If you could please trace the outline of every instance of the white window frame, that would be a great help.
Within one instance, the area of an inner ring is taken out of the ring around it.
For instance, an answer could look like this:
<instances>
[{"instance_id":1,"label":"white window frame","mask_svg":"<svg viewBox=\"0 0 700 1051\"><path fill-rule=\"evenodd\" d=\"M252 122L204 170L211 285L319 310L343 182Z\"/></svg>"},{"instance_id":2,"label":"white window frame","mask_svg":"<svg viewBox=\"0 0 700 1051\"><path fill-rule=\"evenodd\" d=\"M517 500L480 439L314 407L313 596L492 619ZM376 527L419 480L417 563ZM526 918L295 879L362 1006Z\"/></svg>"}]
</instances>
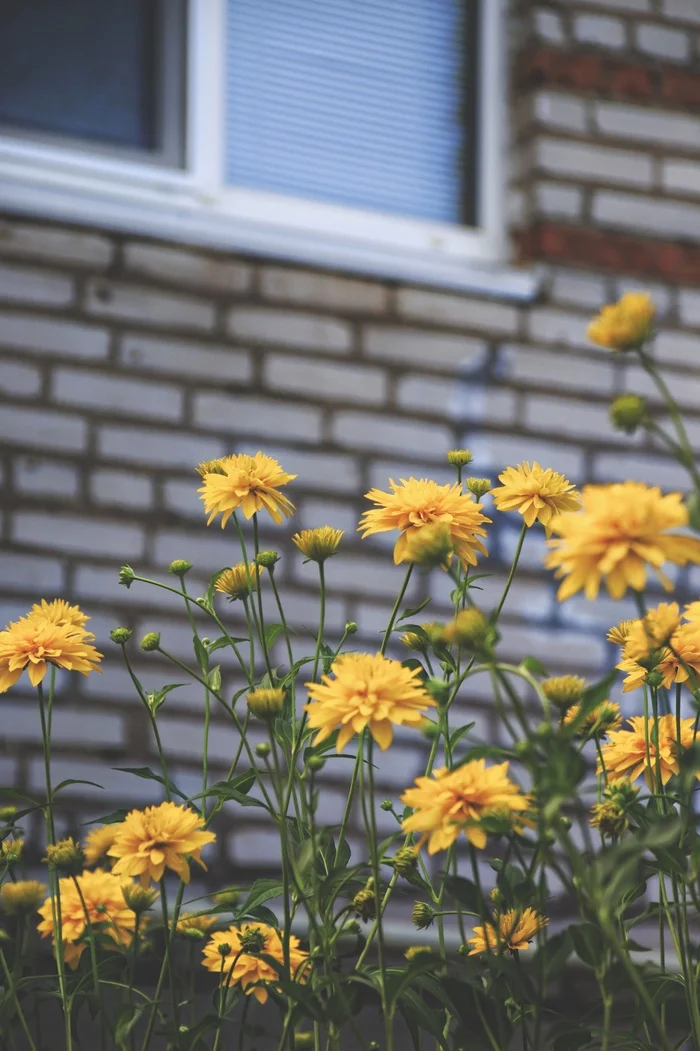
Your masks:
<instances>
[{"instance_id":1,"label":"white window frame","mask_svg":"<svg viewBox=\"0 0 700 1051\"><path fill-rule=\"evenodd\" d=\"M532 275L502 272L506 254L504 166L505 139L504 0L482 0L480 55L480 92L478 173L480 226L472 228L389 215L224 184L223 148L225 71L224 66L226 0L187 0L187 53L186 154L184 168L176 170L109 155L7 134L0 135L0 206L14 212L42 216L184 242L402 279L491 290L495 279L499 290L528 298L532 293Z\"/></svg>"}]
</instances>

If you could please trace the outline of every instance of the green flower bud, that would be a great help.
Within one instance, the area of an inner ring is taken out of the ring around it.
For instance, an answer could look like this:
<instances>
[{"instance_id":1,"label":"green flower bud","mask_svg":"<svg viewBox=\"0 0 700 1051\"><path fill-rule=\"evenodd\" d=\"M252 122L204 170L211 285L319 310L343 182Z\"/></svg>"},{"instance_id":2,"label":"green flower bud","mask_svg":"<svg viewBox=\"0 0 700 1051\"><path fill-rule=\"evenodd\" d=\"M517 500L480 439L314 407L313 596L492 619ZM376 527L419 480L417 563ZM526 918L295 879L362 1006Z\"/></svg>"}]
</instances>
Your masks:
<instances>
[{"instance_id":1,"label":"green flower bud","mask_svg":"<svg viewBox=\"0 0 700 1051\"><path fill-rule=\"evenodd\" d=\"M412 911L412 921L417 929L426 929L432 925L434 918L434 911L431 905L425 902L416 902Z\"/></svg>"},{"instance_id":2,"label":"green flower bud","mask_svg":"<svg viewBox=\"0 0 700 1051\"><path fill-rule=\"evenodd\" d=\"M255 753L258 758L265 759L270 755L271 751L271 745L267 742L260 742L255 748Z\"/></svg>"},{"instance_id":3,"label":"green flower bud","mask_svg":"<svg viewBox=\"0 0 700 1051\"><path fill-rule=\"evenodd\" d=\"M382 811L389 812L393 810L393 802L389 799L384 799L380 804L380 808Z\"/></svg>"},{"instance_id":4,"label":"green flower bud","mask_svg":"<svg viewBox=\"0 0 700 1051\"><path fill-rule=\"evenodd\" d=\"M273 550L265 550L259 552L254 559L255 563L259 566L270 569L279 561L279 556L277 552Z\"/></svg>"},{"instance_id":5,"label":"green flower bud","mask_svg":"<svg viewBox=\"0 0 700 1051\"><path fill-rule=\"evenodd\" d=\"M635 394L624 394L614 399L610 407L609 413L612 424L617 429L629 434L633 434L647 417L648 408L646 399Z\"/></svg>"},{"instance_id":6,"label":"green flower bud","mask_svg":"<svg viewBox=\"0 0 700 1051\"><path fill-rule=\"evenodd\" d=\"M398 874L407 877L411 875L415 872L417 865L417 856L415 848L407 846L399 849L392 860L393 867Z\"/></svg>"},{"instance_id":7,"label":"green flower bud","mask_svg":"<svg viewBox=\"0 0 700 1051\"><path fill-rule=\"evenodd\" d=\"M452 450L447 453L447 461L450 465L458 467L466 466L472 462L473 458L472 452L466 449L458 449L456 450Z\"/></svg>"},{"instance_id":8,"label":"green flower bud","mask_svg":"<svg viewBox=\"0 0 700 1051\"><path fill-rule=\"evenodd\" d=\"M158 650L160 646L160 632L150 632L144 635L140 643L141 649L146 652L149 652Z\"/></svg>"},{"instance_id":9,"label":"green flower bud","mask_svg":"<svg viewBox=\"0 0 700 1051\"><path fill-rule=\"evenodd\" d=\"M118 579L118 583L129 589L135 578L135 574L131 567L127 565L123 565L119 570Z\"/></svg>"},{"instance_id":10,"label":"green flower bud","mask_svg":"<svg viewBox=\"0 0 700 1051\"><path fill-rule=\"evenodd\" d=\"M325 765L326 761L322 756L316 755L312 755L307 762L307 767L310 771L315 772L322 770Z\"/></svg>"},{"instance_id":11,"label":"green flower bud","mask_svg":"<svg viewBox=\"0 0 700 1051\"><path fill-rule=\"evenodd\" d=\"M657 670L652 670L647 673L646 680L646 684L653 689L657 689L663 685L663 674Z\"/></svg>"},{"instance_id":12,"label":"green flower bud","mask_svg":"<svg viewBox=\"0 0 700 1051\"><path fill-rule=\"evenodd\" d=\"M359 630L357 622L352 621L347 621L345 625L345 635L354 635Z\"/></svg>"},{"instance_id":13,"label":"green flower bud","mask_svg":"<svg viewBox=\"0 0 700 1051\"><path fill-rule=\"evenodd\" d=\"M188 561L183 559L178 559L171 562L168 568L168 572L174 575L182 577L192 568L192 564Z\"/></svg>"},{"instance_id":14,"label":"green flower bud","mask_svg":"<svg viewBox=\"0 0 700 1051\"><path fill-rule=\"evenodd\" d=\"M466 480L466 485L469 490L478 500L489 492L492 487L492 483L491 479L485 478L477 478L473 477Z\"/></svg>"},{"instance_id":15,"label":"green flower bud","mask_svg":"<svg viewBox=\"0 0 700 1051\"><path fill-rule=\"evenodd\" d=\"M133 632L129 629L125 627L117 627L110 632L110 639L116 644L124 646L129 641L132 636Z\"/></svg>"},{"instance_id":16,"label":"green flower bud","mask_svg":"<svg viewBox=\"0 0 700 1051\"><path fill-rule=\"evenodd\" d=\"M438 705L443 705L448 701L452 688L450 684L444 680L433 677L429 677L425 683L425 687L429 695L436 701Z\"/></svg>"},{"instance_id":17,"label":"green flower bud","mask_svg":"<svg viewBox=\"0 0 700 1051\"><path fill-rule=\"evenodd\" d=\"M218 949L220 955L224 958L231 954L231 944L223 942L219 944Z\"/></svg>"},{"instance_id":18,"label":"green flower bud","mask_svg":"<svg viewBox=\"0 0 700 1051\"><path fill-rule=\"evenodd\" d=\"M240 939L241 949L246 952L258 954L264 952L266 941L266 935L258 928L254 927L248 929L240 935Z\"/></svg>"}]
</instances>

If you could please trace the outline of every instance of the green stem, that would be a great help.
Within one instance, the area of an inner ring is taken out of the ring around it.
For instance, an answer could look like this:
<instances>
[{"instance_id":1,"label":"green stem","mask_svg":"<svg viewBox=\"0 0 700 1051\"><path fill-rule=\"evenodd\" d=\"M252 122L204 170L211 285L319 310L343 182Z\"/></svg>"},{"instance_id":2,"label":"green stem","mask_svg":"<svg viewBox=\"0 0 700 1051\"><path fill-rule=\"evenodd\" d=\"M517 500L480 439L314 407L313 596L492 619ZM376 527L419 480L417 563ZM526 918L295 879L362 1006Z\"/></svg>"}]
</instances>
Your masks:
<instances>
[{"instance_id":1,"label":"green stem","mask_svg":"<svg viewBox=\"0 0 700 1051\"><path fill-rule=\"evenodd\" d=\"M319 562L320 600L319 625L317 635L313 669L312 681L315 682L317 677L320 658L321 649L325 627L326 605L326 592L324 566L323 562Z\"/></svg>"},{"instance_id":2,"label":"green stem","mask_svg":"<svg viewBox=\"0 0 700 1051\"><path fill-rule=\"evenodd\" d=\"M380 650L380 654L384 655L390 639L398 613L410 580L413 569L413 564L409 564L401 587L391 613L387 628L385 632Z\"/></svg>"},{"instance_id":3,"label":"green stem","mask_svg":"<svg viewBox=\"0 0 700 1051\"><path fill-rule=\"evenodd\" d=\"M172 938L177 922L176 918L169 919L165 878L160 879L161 908L165 938L165 958L167 965L170 989L171 1004L174 1023L177 1027L179 1015L176 991L174 969L172 955Z\"/></svg>"},{"instance_id":4,"label":"green stem","mask_svg":"<svg viewBox=\"0 0 700 1051\"><path fill-rule=\"evenodd\" d=\"M652 379L660 393L665 403L678 437L678 442L683 454L682 464L688 471L691 476L695 488L700 491L700 475L695 465L693 452L681 414L673 397L664 379L657 369L653 358L640 348L639 357L642 366Z\"/></svg>"},{"instance_id":5,"label":"green stem","mask_svg":"<svg viewBox=\"0 0 700 1051\"><path fill-rule=\"evenodd\" d=\"M31 1051L37 1051L35 1044L30 1031L18 997L11 973L8 967L5 956L0 947L0 963L10 995L15 1007L21 1028L25 1035Z\"/></svg>"},{"instance_id":6,"label":"green stem","mask_svg":"<svg viewBox=\"0 0 700 1051\"><path fill-rule=\"evenodd\" d=\"M105 1045L105 1017L102 1002L94 933L89 913L83 892L75 875L70 875L80 900L85 920L85 926L88 933L88 941L94 990L100 1015L101 1029L101 1042L103 1049Z\"/></svg>"},{"instance_id":7,"label":"green stem","mask_svg":"<svg viewBox=\"0 0 700 1051\"><path fill-rule=\"evenodd\" d=\"M528 527L524 521L523 521L516 548L507 580L500 600L492 618L492 623L496 624L506 600L513 580L515 575Z\"/></svg>"},{"instance_id":8,"label":"green stem","mask_svg":"<svg viewBox=\"0 0 700 1051\"><path fill-rule=\"evenodd\" d=\"M262 574L258 574L256 582L256 591L261 645L263 650L263 654L268 674L272 680L273 674L272 667L269 654L269 650L265 633L265 628L262 595ZM259 541L258 516L256 512L253 516L254 549L256 558L259 553ZM251 578L250 571L248 567L249 581ZM256 561L255 565L257 573L258 568Z\"/></svg>"},{"instance_id":9,"label":"green stem","mask_svg":"<svg viewBox=\"0 0 700 1051\"><path fill-rule=\"evenodd\" d=\"M166 922L164 933L165 939L165 951L152 1003L152 1008L147 1027L141 1047L141 1051L149 1051L151 1038L158 1010L158 1005L168 967L169 954L184 894L185 884L181 881L179 885L169 928Z\"/></svg>"}]
</instances>

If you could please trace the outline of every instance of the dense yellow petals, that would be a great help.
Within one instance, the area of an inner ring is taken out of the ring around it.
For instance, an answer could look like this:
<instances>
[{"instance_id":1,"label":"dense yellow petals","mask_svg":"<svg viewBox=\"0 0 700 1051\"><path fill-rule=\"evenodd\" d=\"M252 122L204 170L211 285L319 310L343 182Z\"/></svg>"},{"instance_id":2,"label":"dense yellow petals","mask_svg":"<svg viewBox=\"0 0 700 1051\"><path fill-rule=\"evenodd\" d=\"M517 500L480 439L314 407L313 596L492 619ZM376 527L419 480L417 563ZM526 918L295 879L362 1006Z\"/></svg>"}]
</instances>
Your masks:
<instances>
[{"instance_id":1,"label":"dense yellow petals","mask_svg":"<svg viewBox=\"0 0 700 1051\"><path fill-rule=\"evenodd\" d=\"M190 809L168 801L159 805L147 807L143 810L132 810L120 824L114 842L107 852L109 856L118 859L113 867L113 874L139 878L143 886L148 886L151 880L159 882L167 868L173 871L187 884L190 880L189 859L196 861L202 868L206 868L201 858L201 849L216 839L215 834L201 829L203 817Z\"/></svg>"},{"instance_id":2,"label":"dense yellow petals","mask_svg":"<svg viewBox=\"0 0 700 1051\"><path fill-rule=\"evenodd\" d=\"M637 716L626 721L630 728L609 733L609 741L602 747L602 758L609 779L625 777L632 781L644 774L647 785L651 788L659 773L663 784L667 783L671 776L680 772L676 742L676 714L665 714L658 717L658 746L655 742L655 720ZM682 748L691 747L694 737L694 718L681 719L681 730L680 743ZM603 767L599 759L598 773L602 773Z\"/></svg>"},{"instance_id":3,"label":"dense yellow petals","mask_svg":"<svg viewBox=\"0 0 700 1051\"><path fill-rule=\"evenodd\" d=\"M549 921L530 906L522 910L511 909L504 913L493 917L499 926L489 923L473 928L474 936L468 940L470 956L480 954L488 951L500 953L506 950L513 952L525 950L536 935Z\"/></svg>"},{"instance_id":4,"label":"dense yellow petals","mask_svg":"<svg viewBox=\"0 0 700 1051\"><path fill-rule=\"evenodd\" d=\"M628 292L623 295L617 303L604 306L601 311L588 326L588 338L595 344L617 351L629 350L641 346L651 333L651 327L655 312L655 307L648 294L640 292Z\"/></svg>"},{"instance_id":5,"label":"dense yellow petals","mask_svg":"<svg viewBox=\"0 0 700 1051\"><path fill-rule=\"evenodd\" d=\"M88 618L75 606L71 606L61 599L48 603L42 599L41 604L35 604L29 613L15 622L10 622L0 633L0 694L10 688L26 669L31 685L36 687L43 681L50 665L78 672L86 676L95 671L102 656L91 643L95 637L82 626Z\"/></svg>"},{"instance_id":6,"label":"dense yellow petals","mask_svg":"<svg viewBox=\"0 0 700 1051\"><path fill-rule=\"evenodd\" d=\"M68 877L59 880L61 931L65 960L71 968L76 969L86 944L84 940L88 924L119 945L127 946L131 943L135 925L135 914L127 907L123 894L124 880L111 873L98 870L93 872L84 872L75 879ZM38 926L39 932L45 937L51 935L55 941L54 910L50 896L38 911L42 919Z\"/></svg>"},{"instance_id":7,"label":"dense yellow petals","mask_svg":"<svg viewBox=\"0 0 700 1051\"><path fill-rule=\"evenodd\" d=\"M515 467L509 467L498 477L502 485L492 490L495 507L500 511L516 511L522 515L525 525L531 527L536 521L540 521L549 536L553 518L561 513L577 511L580 507L579 496L574 486L565 476L554 471L550 468L544 469L536 462L525 461Z\"/></svg>"},{"instance_id":8,"label":"dense yellow petals","mask_svg":"<svg viewBox=\"0 0 700 1051\"><path fill-rule=\"evenodd\" d=\"M233 513L240 508L245 518L250 519L255 513L265 510L277 524L294 512L294 505L278 490L298 476L285 472L277 461L259 451L253 456L242 454L223 458L216 462L218 468L203 475L202 486L197 490L203 502L209 525L220 513L222 529Z\"/></svg>"},{"instance_id":9,"label":"dense yellow petals","mask_svg":"<svg viewBox=\"0 0 700 1051\"><path fill-rule=\"evenodd\" d=\"M270 963L243 950L253 944L259 945L258 952L272 958L280 963L284 964L284 950L279 931L263 923L245 923L213 934L203 950L203 966L216 975L228 986L239 985L246 995L253 995L259 1003L264 1004L268 998L268 987L278 989L279 973ZM289 936L289 962L291 975L294 981L304 982L308 980L308 953L301 949L299 939L293 935Z\"/></svg>"}]
</instances>

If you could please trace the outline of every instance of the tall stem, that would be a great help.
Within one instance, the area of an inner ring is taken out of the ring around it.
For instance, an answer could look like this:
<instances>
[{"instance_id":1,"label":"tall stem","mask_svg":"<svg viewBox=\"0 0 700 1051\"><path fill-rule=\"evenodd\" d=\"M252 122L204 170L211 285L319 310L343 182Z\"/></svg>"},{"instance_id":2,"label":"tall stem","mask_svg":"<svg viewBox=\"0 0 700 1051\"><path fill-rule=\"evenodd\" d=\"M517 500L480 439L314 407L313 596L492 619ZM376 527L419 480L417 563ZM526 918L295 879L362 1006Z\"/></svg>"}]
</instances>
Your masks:
<instances>
[{"instance_id":1,"label":"tall stem","mask_svg":"<svg viewBox=\"0 0 700 1051\"><path fill-rule=\"evenodd\" d=\"M501 598L493 615L493 623L495 624L499 617L508 595L519 561L528 527L524 521L523 521L510 570Z\"/></svg>"},{"instance_id":2,"label":"tall stem","mask_svg":"<svg viewBox=\"0 0 700 1051\"><path fill-rule=\"evenodd\" d=\"M385 654L394 626L402 602L410 580L413 569L413 565L411 562L407 570L399 593L393 607L387 627L385 632L380 650L381 655Z\"/></svg>"},{"instance_id":3,"label":"tall stem","mask_svg":"<svg viewBox=\"0 0 700 1051\"><path fill-rule=\"evenodd\" d=\"M20 1025L26 1037L30 1051L36 1051L36 1047L30 1031L18 997L12 975L8 967L5 956L0 947L0 964L10 995L15 1007Z\"/></svg>"}]
</instances>

